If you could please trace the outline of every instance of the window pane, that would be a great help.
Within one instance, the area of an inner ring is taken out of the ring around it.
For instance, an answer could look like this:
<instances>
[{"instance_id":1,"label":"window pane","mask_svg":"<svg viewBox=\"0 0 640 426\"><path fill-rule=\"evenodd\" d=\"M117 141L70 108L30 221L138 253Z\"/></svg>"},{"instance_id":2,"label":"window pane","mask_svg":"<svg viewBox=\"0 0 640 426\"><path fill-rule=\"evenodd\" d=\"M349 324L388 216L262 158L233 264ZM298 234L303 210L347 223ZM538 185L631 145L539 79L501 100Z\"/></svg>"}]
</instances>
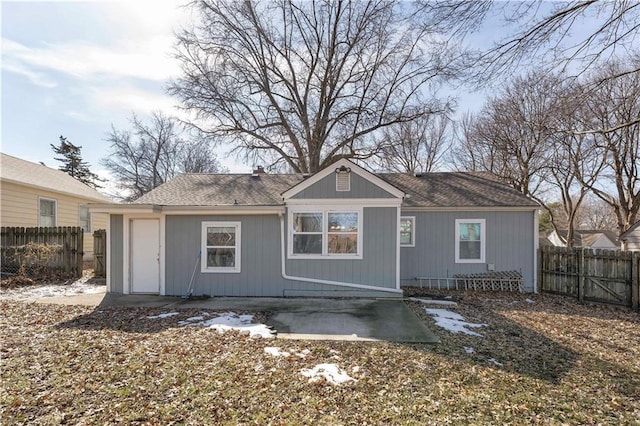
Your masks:
<instances>
[{"instance_id":1,"label":"window pane","mask_svg":"<svg viewBox=\"0 0 640 426\"><path fill-rule=\"evenodd\" d=\"M88 207L84 206L79 206L79 225L83 230L85 232L89 232L91 231L91 227L90 214Z\"/></svg>"},{"instance_id":2,"label":"window pane","mask_svg":"<svg viewBox=\"0 0 640 426\"><path fill-rule=\"evenodd\" d=\"M330 234L328 237L328 253L341 254L339 253L348 254L357 254L357 234Z\"/></svg>"},{"instance_id":3,"label":"window pane","mask_svg":"<svg viewBox=\"0 0 640 426\"><path fill-rule=\"evenodd\" d=\"M235 267L235 248L207 248L207 267Z\"/></svg>"},{"instance_id":4,"label":"window pane","mask_svg":"<svg viewBox=\"0 0 640 426\"><path fill-rule=\"evenodd\" d=\"M413 244L412 237L413 219L401 219L400 226L400 240L401 244L409 245Z\"/></svg>"},{"instance_id":5,"label":"window pane","mask_svg":"<svg viewBox=\"0 0 640 426\"><path fill-rule=\"evenodd\" d=\"M228 246L233 247L236 245L235 232L235 227L207 227L207 246Z\"/></svg>"},{"instance_id":6,"label":"window pane","mask_svg":"<svg viewBox=\"0 0 640 426\"><path fill-rule=\"evenodd\" d=\"M294 232L322 232L322 213L293 213L293 224L292 224Z\"/></svg>"},{"instance_id":7,"label":"window pane","mask_svg":"<svg viewBox=\"0 0 640 426\"><path fill-rule=\"evenodd\" d=\"M358 228L358 213L329 213L328 216L329 232L357 232Z\"/></svg>"},{"instance_id":8,"label":"window pane","mask_svg":"<svg viewBox=\"0 0 640 426\"><path fill-rule=\"evenodd\" d=\"M55 226L55 217L51 216L41 216L39 226L44 227L51 227Z\"/></svg>"},{"instance_id":9,"label":"window pane","mask_svg":"<svg viewBox=\"0 0 640 426\"><path fill-rule=\"evenodd\" d=\"M293 254L322 254L322 235L312 234L313 235L297 234L293 236Z\"/></svg>"},{"instance_id":10,"label":"window pane","mask_svg":"<svg viewBox=\"0 0 640 426\"><path fill-rule=\"evenodd\" d=\"M480 241L480 223L461 223L460 226L460 241Z\"/></svg>"},{"instance_id":11,"label":"window pane","mask_svg":"<svg viewBox=\"0 0 640 426\"><path fill-rule=\"evenodd\" d=\"M481 241L459 241L460 247L459 254L461 259L481 259Z\"/></svg>"},{"instance_id":12,"label":"window pane","mask_svg":"<svg viewBox=\"0 0 640 426\"><path fill-rule=\"evenodd\" d=\"M400 243L403 244L412 244L412 233L410 232L401 232L400 235Z\"/></svg>"},{"instance_id":13,"label":"window pane","mask_svg":"<svg viewBox=\"0 0 640 426\"><path fill-rule=\"evenodd\" d=\"M41 216L54 216L55 214L55 203L54 201L46 200L40 200L40 212Z\"/></svg>"}]
</instances>

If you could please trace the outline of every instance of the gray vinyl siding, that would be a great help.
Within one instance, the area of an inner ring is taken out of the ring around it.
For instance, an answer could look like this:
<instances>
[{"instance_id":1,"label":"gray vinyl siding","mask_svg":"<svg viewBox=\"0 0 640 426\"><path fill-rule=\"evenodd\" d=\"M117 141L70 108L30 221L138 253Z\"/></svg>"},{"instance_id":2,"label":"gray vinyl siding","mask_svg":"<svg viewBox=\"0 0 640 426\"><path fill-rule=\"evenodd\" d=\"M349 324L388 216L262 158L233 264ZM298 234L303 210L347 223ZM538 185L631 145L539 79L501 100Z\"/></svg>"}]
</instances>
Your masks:
<instances>
[{"instance_id":1,"label":"gray vinyl siding","mask_svg":"<svg viewBox=\"0 0 640 426\"><path fill-rule=\"evenodd\" d=\"M303 259L286 259L287 275L335 281L345 281L351 283L391 288L396 287L397 219L397 207L371 207L363 209L363 258L359 260Z\"/></svg>"},{"instance_id":2,"label":"gray vinyl siding","mask_svg":"<svg viewBox=\"0 0 640 426\"><path fill-rule=\"evenodd\" d=\"M201 229L203 221L241 221L241 273L201 273L198 262L193 295L275 297L304 295L309 296L389 296L393 294L334 286L283 279L281 272L281 259L280 218L275 215L221 216L166 216L165 291L167 295L185 295L201 245ZM390 245L386 250L365 248L364 257L372 256L366 263L371 271L362 266L357 267L356 262L362 264L363 260L342 260L338 274L331 270L336 269L335 261L317 261L306 265L314 270L300 268L301 262L294 271L287 264L287 273L292 276L299 272L306 272L304 276L375 285L382 283L387 287L395 288L395 256L382 262L383 253L392 253ZM369 212L366 208L364 215L365 243L382 244L382 237L374 235L366 236L367 229L377 232L377 226L396 227L390 220L393 208L384 208L385 212ZM390 266L378 267L376 263L394 263Z\"/></svg>"},{"instance_id":3,"label":"gray vinyl siding","mask_svg":"<svg viewBox=\"0 0 640 426\"><path fill-rule=\"evenodd\" d=\"M452 212L402 212L402 216L415 216L415 247L401 247L401 282L402 286L417 285L416 277L451 277L455 274L487 272L487 264L494 264L496 271L516 270L522 272L526 291L533 291L534 269L534 242L539 236L534 234L534 211L494 211L490 212L454 211ZM486 230L485 263L455 263L455 219L485 219Z\"/></svg>"},{"instance_id":4,"label":"gray vinyl siding","mask_svg":"<svg viewBox=\"0 0 640 426\"><path fill-rule=\"evenodd\" d=\"M108 254L110 257L110 268L109 272L110 276L110 291L114 293L123 293L123 215L112 215L110 217L110 236L110 250Z\"/></svg>"},{"instance_id":5,"label":"gray vinyl siding","mask_svg":"<svg viewBox=\"0 0 640 426\"><path fill-rule=\"evenodd\" d=\"M378 186L363 178L352 171L350 174L350 191L336 191L336 174L332 173L314 184L298 193L292 198L297 199L320 199L324 198L333 199L358 198L367 198L371 199L376 198L394 198L394 196Z\"/></svg>"}]
</instances>

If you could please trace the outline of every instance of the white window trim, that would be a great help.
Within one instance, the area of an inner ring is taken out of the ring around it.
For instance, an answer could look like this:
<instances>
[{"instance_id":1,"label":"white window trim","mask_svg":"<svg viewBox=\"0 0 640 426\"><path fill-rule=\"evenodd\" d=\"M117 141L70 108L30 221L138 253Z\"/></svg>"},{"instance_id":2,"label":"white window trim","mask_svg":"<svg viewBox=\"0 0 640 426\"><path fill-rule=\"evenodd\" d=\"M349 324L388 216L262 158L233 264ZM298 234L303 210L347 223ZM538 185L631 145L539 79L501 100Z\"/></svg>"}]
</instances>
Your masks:
<instances>
[{"instance_id":1,"label":"white window trim","mask_svg":"<svg viewBox=\"0 0 640 426\"><path fill-rule=\"evenodd\" d=\"M58 222L58 208L57 199L53 199L44 197L39 197L38 200L38 226L40 227L44 226L41 223L41 200L50 201L54 202L54 227L57 226Z\"/></svg>"},{"instance_id":2,"label":"white window trim","mask_svg":"<svg viewBox=\"0 0 640 426\"><path fill-rule=\"evenodd\" d=\"M200 261L201 265L201 273L241 273L241 222L237 221L203 221L201 224L201 257ZM236 243L235 248L236 252L235 265L234 267L207 267L207 247L206 242L207 238L207 227L235 227L236 237Z\"/></svg>"},{"instance_id":3,"label":"white window trim","mask_svg":"<svg viewBox=\"0 0 640 426\"><path fill-rule=\"evenodd\" d=\"M335 260L361 260L363 257L363 209L362 207L330 206L318 207L306 206L297 206L288 209L288 242L287 259L299 259L310 260L314 259ZM323 227L322 234L322 254L293 254L293 230L292 226L294 213L322 213L322 223ZM328 213L358 213L357 254L328 253Z\"/></svg>"},{"instance_id":4,"label":"white window trim","mask_svg":"<svg viewBox=\"0 0 640 426\"><path fill-rule=\"evenodd\" d=\"M401 216L401 221L404 220L409 220L412 222L411 231L411 242L410 244L406 244L400 243L401 247L415 247L415 235L416 217L414 216ZM400 223L398 227L399 234L401 230Z\"/></svg>"},{"instance_id":5,"label":"white window trim","mask_svg":"<svg viewBox=\"0 0 640 426\"><path fill-rule=\"evenodd\" d=\"M486 223L485 219L455 219L455 263L485 263L486 232ZM475 224L480 223L480 259L460 259L460 224Z\"/></svg>"},{"instance_id":6,"label":"white window trim","mask_svg":"<svg viewBox=\"0 0 640 426\"><path fill-rule=\"evenodd\" d=\"M85 234L86 233L91 233L92 231L93 224L92 217L92 213L87 205L82 204L78 206L78 225L80 225L80 221L82 220L80 213L80 209L83 208L83 207L87 209L88 217L88 229L84 229Z\"/></svg>"}]
</instances>

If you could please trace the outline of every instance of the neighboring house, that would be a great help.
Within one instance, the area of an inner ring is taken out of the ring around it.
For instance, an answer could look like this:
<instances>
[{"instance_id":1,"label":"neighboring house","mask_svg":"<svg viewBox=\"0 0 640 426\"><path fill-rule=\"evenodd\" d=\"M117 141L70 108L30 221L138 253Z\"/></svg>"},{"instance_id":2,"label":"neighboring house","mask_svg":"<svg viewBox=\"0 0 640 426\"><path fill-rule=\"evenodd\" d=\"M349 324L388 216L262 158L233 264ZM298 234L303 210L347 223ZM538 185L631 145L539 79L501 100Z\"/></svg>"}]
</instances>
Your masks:
<instances>
[{"instance_id":1,"label":"neighboring house","mask_svg":"<svg viewBox=\"0 0 640 426\"><path fill-rule=\"evenodd\" d=\"M268 174L259 169L253 174L182 174L129 204L96 204L91 210L110 213L108 248L108 291L120 293L186 294L194 272L194 295L232 296L400 296L402 285L417 285L416 277L451 277L455 274L515 270L522 273L526 290L535 291L538 205L511 188L484 175L461 173L433 173L417 176L398 174L374 174L344 159L311 176Z\"/></svg>"},{"instance_id":2,"label":"neighboring house","mask_svg":"<svg viewBox=\"0 0 640 426\"><path fill-rule=\"evenodd\" d=\"M93 241L92 232L96 229L106 229L108 217L104 214L93 214L89 211L88 204L98 202L112 202L109 198L61 171L14 157L0 152L0 226L5 227L39 227L62 226L81 226L84 230L84 260L91 260L93 255Z\"/></svg>"},{"instance_id":3,"label":"neighboring house","mask_svg":"<svg viewBox=\"0 0 640 426\"><path fill-rule=\"evenodd\" d=\"M574 230L574 247L579 247L597 249L607 249L612 250L619 249L620 247L617 242L616 232L608 230ZM547 237L553 246L560 247L566 247L567 230L559 230L558 232L554 231Z\"/></svg>"},{"instance_id":4,"label":"neighboring house","mask_svg":"<svg viewBox=\"0 0 640 426\"><path fill-rule=\"evenodd\" d=\"M620 235L619 239L623 242L623 246L624 250L635 251L640 251L640 221L637 221L632 225L624 232Z\"/></svg>"}]
</instances>

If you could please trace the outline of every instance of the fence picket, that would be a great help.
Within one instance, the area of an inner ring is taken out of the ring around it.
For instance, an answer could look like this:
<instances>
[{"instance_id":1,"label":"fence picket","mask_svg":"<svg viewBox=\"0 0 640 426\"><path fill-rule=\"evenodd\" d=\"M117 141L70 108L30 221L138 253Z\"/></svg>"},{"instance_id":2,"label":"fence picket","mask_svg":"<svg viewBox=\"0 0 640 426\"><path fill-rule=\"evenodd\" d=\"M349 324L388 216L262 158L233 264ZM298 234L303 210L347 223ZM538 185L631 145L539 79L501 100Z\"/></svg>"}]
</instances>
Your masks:
<instances>
[{"instance_id":1,"label":"fence picket","mask_svg":"<svg viewBox=\"0 0 640 426\"><path fill-rule=\"evenodd\" d=\"M542 247L539 250L538 275L540 283L539 287L541 292L546 292L567 295L577 298L580 302L591 301L609 304L629 306L637 310L640 302L639 284L640 253L635 253L600 249L594 250L586 248Z\"/></svg>"},{"instance_id":2,"label":"fence picket","mask_svg":"<svg viewBox=\"0 0 640 426\"><path fill-rule=\"evenodd\" d=\"M53 255L46 266L52 270L60 270L78 277L82 276L83 261L83 233L80 227L1 227L0 232L0 261L3 273L13 269L17 270L13 256L8 253L16 253L18 247L22 247L29 243L48 246L62 246L62 252Z\"/></svg>"}]
</instances>

